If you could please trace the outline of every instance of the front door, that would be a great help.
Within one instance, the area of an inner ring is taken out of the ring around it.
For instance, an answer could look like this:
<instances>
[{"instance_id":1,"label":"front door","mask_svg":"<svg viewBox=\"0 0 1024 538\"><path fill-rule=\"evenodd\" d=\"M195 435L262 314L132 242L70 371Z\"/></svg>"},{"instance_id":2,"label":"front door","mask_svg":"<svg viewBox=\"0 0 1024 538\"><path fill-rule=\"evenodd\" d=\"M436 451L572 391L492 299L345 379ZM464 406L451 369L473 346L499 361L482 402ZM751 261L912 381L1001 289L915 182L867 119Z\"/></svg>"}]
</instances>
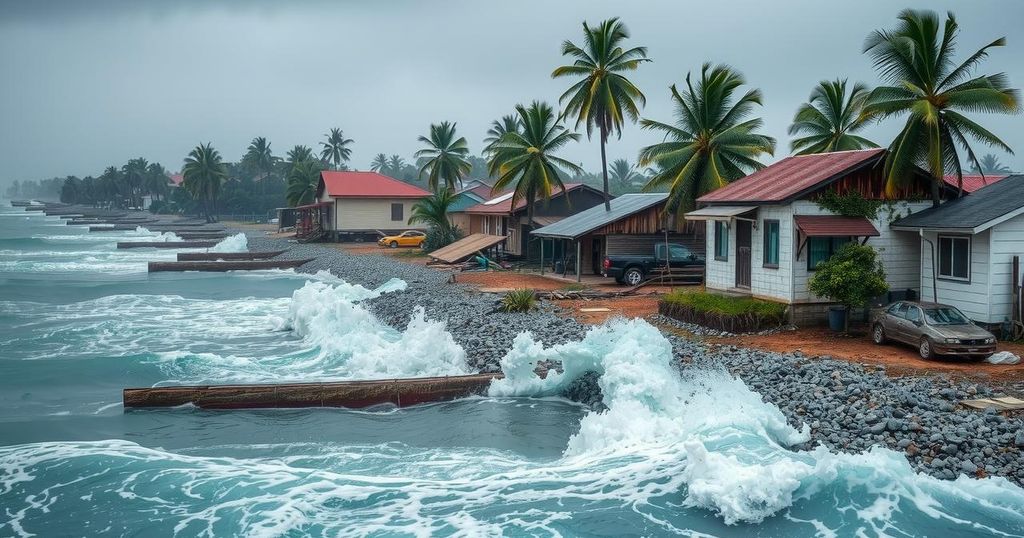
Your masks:
<instances>
[{"instance_id":1,"label":"front door","mask_svg":"<svg viewBox=\"0 0 1024 538\"><path fill-rule=\"evenodd\" d=\"M743 220L736 220L736 243L737 247L736 256L736 287L741 288L750 288L751 284L751 256L752 222Z\"/></svg>"}]
</instances>

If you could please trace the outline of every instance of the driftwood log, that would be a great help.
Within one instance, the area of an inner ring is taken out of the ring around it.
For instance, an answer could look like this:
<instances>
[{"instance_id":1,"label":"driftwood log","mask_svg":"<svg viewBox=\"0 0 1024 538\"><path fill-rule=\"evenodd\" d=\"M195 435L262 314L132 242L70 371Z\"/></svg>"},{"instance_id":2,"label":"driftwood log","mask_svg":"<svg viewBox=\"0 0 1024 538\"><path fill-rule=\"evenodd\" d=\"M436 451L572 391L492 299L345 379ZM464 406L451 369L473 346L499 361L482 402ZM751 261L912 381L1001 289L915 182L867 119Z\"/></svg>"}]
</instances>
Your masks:
<instances>
[{"instance_id":1,"label":"driftwood log","mask_svg":"<svg viewBox=\"0 0 1024 538\"><path fill-rule=\"evenodd\" d=\"M313 260L313 257L304 259L272 260L213 261L183 261L161 262L148 262L148 272L196 271L213 272L219 272L239 270L259 270L295 268Z\"/></svg>"}]
</instances>

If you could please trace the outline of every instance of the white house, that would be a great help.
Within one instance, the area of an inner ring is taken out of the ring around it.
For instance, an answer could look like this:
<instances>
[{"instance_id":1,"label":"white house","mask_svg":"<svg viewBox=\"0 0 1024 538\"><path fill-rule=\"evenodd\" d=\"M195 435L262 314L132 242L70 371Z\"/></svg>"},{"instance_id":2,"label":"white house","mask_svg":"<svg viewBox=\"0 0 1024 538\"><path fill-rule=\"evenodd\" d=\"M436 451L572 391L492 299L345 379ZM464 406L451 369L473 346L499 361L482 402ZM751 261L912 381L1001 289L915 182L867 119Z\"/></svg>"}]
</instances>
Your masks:
<instances>
[{"instance_id":1,"label":"white house","mask_svg":"<svg viewBox=\"0 0 1024 538\"><path fill-rule=\"evenodd\" d=\"M1014 258L1024 258L1024 175L1008 177L979 189L967 196L898 220L891 225L893 229L914 232L914 236L920 243L920 285L922 299L954 305L978 323L992 326L1013 318L1014 293L1019 296L1022 275L1018 273L1014 282ZM1019 309L1016 319L1021 319Z\"/></svg>"},{"instance_id":2,"label":"white house","mask_svg":"<svg viewBox=\"0 0 1024 538\"><path fill-rule=\"evenodd\" d=\"M817 265L828 258L844 243L857 240L877 249L892 292L921 291L920 240L915 234L896 231L889 224L896 219L931 207L931 180L923 171L917 170L906 186L893 196L886 196L883 172L884 148L788 157L698 199L699 209L686 214L685 219L706 221L707 289L747 295L789 304L793 323L816 323L822 321L829 301L810 293L807 284ZM881 208L874 218L841 216L820 205L823 195L830 192L840 194L855 192L865 199L881 201ZM948 187L941 191L946 198L953 194Z\"/></svg>"},{"instance_id":3,"label":"white house","mask_svg":"<svg viewBox=\"0 0 1024 538\"><path fill-rule=\"evenodd\" d=\"M417 227L408 225L413 205L421 199L430 196L429 192L407 183L375 172L345 171L322 171L316 192L316 203L298 208L320 224L311 225L321 227L326 235L336 240L375 240L379 233L393 233Z\"/></svg>"}]
</instances>

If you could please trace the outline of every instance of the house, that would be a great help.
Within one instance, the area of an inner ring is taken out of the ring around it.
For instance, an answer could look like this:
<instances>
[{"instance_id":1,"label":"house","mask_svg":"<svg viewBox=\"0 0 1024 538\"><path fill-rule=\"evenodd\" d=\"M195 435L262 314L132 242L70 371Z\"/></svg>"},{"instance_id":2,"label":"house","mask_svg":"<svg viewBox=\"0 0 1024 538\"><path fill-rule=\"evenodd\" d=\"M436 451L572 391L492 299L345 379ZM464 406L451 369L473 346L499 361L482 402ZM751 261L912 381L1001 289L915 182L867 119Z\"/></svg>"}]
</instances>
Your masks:
<instances>
[{"instance_id":1,"label":"house","mask_svg":"<svg viewBox=\"0 0 1024 538\"><path fill-rule=\"evenodd\" d=\"M493 186L481 180L471 180L463 182L462 187L457 193L456 199L449 208L449 213L452 224L464 232L468 231L470 227L470 216L463 211L472 206L486 201L492 197Z\"/></svg>"},{"instance_id":2,"label":"house","mask_svg":"<svg viewBox=\"0 0 1024 538\"><path fill-rule=\"evenodd\" d=\"M545 263L562 261L563 271L572 271L574 266L576 274L601 274L603 257L610 255L637 255L652 254L655 243L666 241L665 232L669 233L668 241L687 245L693 252L703 255L705 248L704 226L688 226L679 219L664 217L668 193L636 193L620 195L610 201L611 210L606 210L602 203L549 225L529 232L532 236L541 238L542 250L541 262L543 271Z\"/></svg>"},{"instance_id":3,"label":"house","mask_svg":"<svg viewBox=\"0 0 1024 538\"><path fill-rule=\"evenodd\" d=\"M506 254L518 257L539 257L539 243L530 244L529 230L556 222L568 216L604 203L604 194L600 191L581 183L566 183L563 189L554 189L549 201L537 200L534 205L534 220L532 224L527 222L528 205L525 200L518 200L514 208L512 202L513 191L508 191L465 209L461 212L469 216L469 228L464 230L467 234L480 233L495 235L503 235L507 237L504 248Z\"/></svg>"},{"instance_id":4,"label":"house","mask_svg":"<svg viewBox=\"0 0 1024 538\"><path fill-rule=\"evenodd\" d=\"M922 170L916 170L908 185L890 198L885 195L883 165L886 150L880 148L788 157L697 199L700 209L685 214L687 220L705 221L707 248L706 285L708 289L751 296L790 304L791 321L795 323L817 323L822 321L830 302L809 292L808 282L818 264L827 259L845 242L858 241L874 247L885 270L891 291L920 290L920 240L911 233L894 231L889 224L896 219L931 207L931 178ZM859 216L842 216L821 205L830 194L847 194L852 192L867 200L878 201L881 206L874 218ZM955 197L955 189L947 187L941 191L944 198Z\"/></svg>"},{"instance_id":5,"label":"house","mask_svg":"<svg viewBox=\"0 0 1024 538\"><path fill-rule=\"evenodd\" d=\"M1024 175L1014 175L979 189L969 195L900 219L892 224L892 229L914 232L913 237L920 241L920 290L923 299L954 305L979 324L992 327L1012 318L1013 296L1020 293L1014 286L1014 258L1024 257ZM1020 286L1021 276L1018 272L1016 285Z\"/></svg>"},{"instance_id":6,"label":"house","mask_svg":"<svg viewBox=\"0 0 1024 538\"><path fill-rule=\"evenodd\" d=\"M407 224L414 204L421 199L430 196L429 192L407 183L375 172L363 171L322 171L316 191L316 203L300 208L307 212L315 212L324 235L336 241L353 241L376 240L380 233L390 234L417 228Z\"/></svg>"},{"instance_id":7,"label":"house","mask_svg":"<svg viewBox=\"0 0 1024 538\"><path fill-rule=\"evenodd\" d=\"M995 183L1008 176L1005 175L986 175L984 176L975 174L969 175L966 174L962 176L962 186L965 193L970 193L988 185ZM958 189L960 184L956 175L946 175L943 180L952 187Z\"/></svg>"}]
</instances>

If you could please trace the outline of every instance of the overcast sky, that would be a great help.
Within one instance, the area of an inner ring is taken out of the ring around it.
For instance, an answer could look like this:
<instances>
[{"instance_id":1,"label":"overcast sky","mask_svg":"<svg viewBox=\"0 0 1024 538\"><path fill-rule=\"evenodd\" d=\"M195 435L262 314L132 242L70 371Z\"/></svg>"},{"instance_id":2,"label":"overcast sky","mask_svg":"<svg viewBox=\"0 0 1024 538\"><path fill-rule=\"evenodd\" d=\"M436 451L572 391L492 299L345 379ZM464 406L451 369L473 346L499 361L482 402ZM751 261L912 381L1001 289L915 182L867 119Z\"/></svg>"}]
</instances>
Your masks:
<instances>
[{"instance_id":1,"label":"overcast sky","mask_svg":"<svg viewBox=\"0 0 1024 538\"><path fill-rule=\"evenodd\" d=\"M212 142L228 160L238 160L253 136L268 136L277 156L296 144L316 145L331 127L340 127L354 143L351 166L365 170L376 153L412 155L431 122L454 120L477 154L490 122L517 104L539 99L554 103L570 81L550 79L551 70L562 63L560 42L580 39L582 22L620 15L632 33L631 44L647 46L652 60L632 77L649 98L644 117L671 120L668 88L707 61L731 64L764 93L765 105L759 111L768 134L780 140L775 160L788 154L787 129L794 111L820 79L844 77L873 84L878 81L861 46L870 30L892 26L902 6L954 10L961 25L960 57L1001 35L1009 41L982 65L985 72L1007 71L1015 88L1024 86L1024 0L930 1L907 6L890 0L843 2L761 0L700 2L514 1L233 2L221 1L0 1L0 181L101 173L103 168L140 155L176 171L187 152L199 142ZM1017 156L999 154L1003 163L1024 171L1024 116L978 118L1019 152ZM609 145L609 158L635 159L638 148L657 139L633 125ZM593 171L599 167L599 145L584 141L565 150L565 156ZM886 145L898 127L897 119L870 129L866 135Z\"/></svg>"}]
</instances>

